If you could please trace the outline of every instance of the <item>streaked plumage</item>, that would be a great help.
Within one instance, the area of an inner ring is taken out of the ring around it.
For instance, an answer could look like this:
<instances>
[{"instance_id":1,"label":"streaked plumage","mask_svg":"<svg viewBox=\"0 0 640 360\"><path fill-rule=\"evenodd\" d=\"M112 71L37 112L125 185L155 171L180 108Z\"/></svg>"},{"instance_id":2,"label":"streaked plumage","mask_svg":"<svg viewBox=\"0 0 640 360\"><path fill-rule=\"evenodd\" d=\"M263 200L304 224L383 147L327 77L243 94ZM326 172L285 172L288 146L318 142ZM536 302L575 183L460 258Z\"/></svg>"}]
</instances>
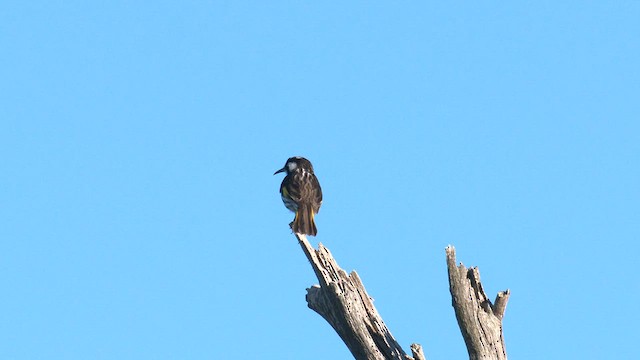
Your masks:
<instances>
[{"instance_id":1,"label":"streaked plumage","mask_svg":"<svg viewBox=\"0 0 640 360\"><path fill-rule=\"evenodd\" d=\"M313 167L310 161L301 157L291 157L287 161L284 167L274 173L286 172L286 175L280 187L281 198L288 209L296 214L293 222L289 224L294 232L314 236L317 234L317 230L314 219L315 216L319 211L322 201L322 191L317 178L314 173Z\"/></svg>"}]
</instances>

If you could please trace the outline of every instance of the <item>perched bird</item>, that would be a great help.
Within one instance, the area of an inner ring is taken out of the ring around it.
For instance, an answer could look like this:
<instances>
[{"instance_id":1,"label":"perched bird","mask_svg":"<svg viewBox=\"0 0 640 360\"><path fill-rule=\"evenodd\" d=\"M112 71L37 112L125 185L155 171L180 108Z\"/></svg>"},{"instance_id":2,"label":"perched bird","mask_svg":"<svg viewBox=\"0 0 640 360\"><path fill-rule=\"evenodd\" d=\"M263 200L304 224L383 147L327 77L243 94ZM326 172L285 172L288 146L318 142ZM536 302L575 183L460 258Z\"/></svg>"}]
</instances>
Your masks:
<instances>
[{"instance_id":1,"label":"perched bird","mask_svg":"<svg viewBox=\"0 0 640 360\"><path fill-rule=\"evenodd\" d=\"M322 191L319 182L314 173L313 167L310 161L302 157L291 157L287 161L284 167L274 173L274 175L282 172L286 172L286 176L282 182L280 189L281 197L286 207L293 212L295 212L295 217L290 226L294 232L314 236L318 233L314 220L315 214L318 214L322 201Z\"/></svg>"}]
</instances>

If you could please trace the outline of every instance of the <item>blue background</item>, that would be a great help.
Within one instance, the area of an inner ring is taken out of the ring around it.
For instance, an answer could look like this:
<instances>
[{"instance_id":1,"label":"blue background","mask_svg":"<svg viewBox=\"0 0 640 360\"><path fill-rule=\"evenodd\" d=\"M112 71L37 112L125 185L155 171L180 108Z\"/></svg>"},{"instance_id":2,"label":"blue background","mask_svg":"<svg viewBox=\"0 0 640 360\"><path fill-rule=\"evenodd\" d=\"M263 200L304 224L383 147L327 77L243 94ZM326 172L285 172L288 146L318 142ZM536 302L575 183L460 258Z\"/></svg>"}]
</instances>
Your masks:
<instances>
[{"instance_id":1,"label":"blue background","mask_svg":"<svg viewBox=\"0 0 640 360\"><path fill-rule=\"evenodd\" d=\"M317 218L319 233L312 243L325 243L345 270L357 270L391 332L407 351L411 342L422 343L428 359L465 359L467 353L451 307L444 253L446 244L456 245L459 262L479 266L488 296L510 287L512 294L503 324L508 354L512 359L631 359L637 357L640 285L637 277L640 230L640 2L544 1L526 4L464 2L453 4L291 1L287 2L139 1L82 2L65 0L44 2L4 1L0 6L0 339L0 359L222 359L244 357L263 359L349 359L349 352L327 323L306 306L304 289L318 282L287 225L292 218L277 194L283 176L271 176L292 155L303 155L313 162L324 191L324 204Z\"/></svg>"}]
</instances>

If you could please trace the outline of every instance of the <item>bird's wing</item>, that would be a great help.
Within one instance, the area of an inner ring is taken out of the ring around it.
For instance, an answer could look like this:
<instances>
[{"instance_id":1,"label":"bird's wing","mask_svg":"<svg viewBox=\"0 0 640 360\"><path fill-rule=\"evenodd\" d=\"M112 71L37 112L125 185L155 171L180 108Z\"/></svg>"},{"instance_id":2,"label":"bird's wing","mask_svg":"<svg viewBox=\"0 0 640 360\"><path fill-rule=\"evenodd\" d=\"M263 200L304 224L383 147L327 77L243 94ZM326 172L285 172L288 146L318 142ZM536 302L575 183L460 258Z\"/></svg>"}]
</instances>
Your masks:
<instances>
[{"instance_id":1,"label":"bird's wing","mask_svg":"<svg viewBox=\"0 0 640 360\"><path fill-rule=\"evenodd\" d=\"M313 194L312 198L316 199L315 200L314 202L316 205L313 210L314 210L314 213L318 214L322 201L323 197L322 196L322 191L318 180L316 176L312 174L311 179Z\"/></svg>"}]
</instances>

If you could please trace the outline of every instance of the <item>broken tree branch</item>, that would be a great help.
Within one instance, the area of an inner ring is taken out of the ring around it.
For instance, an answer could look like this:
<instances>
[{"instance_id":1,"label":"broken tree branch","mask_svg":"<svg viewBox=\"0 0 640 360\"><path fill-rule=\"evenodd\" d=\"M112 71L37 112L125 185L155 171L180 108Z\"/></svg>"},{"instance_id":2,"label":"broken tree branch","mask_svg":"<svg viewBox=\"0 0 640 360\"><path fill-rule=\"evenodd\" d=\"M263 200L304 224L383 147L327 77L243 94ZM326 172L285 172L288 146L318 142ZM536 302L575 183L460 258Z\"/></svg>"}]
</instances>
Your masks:
<instances>
[{"instance_id":1,"label":"broken tree branch","mask_svg":"<svg viewBox=\"0 0 640 360\"><path fill-rule=\"evenodd\" d=\"M422 346L419 344L418 344L415 343L410 346L412 352L413 358L411 359L416 360L426 360L426 359L423 353Z\"/></svg>"},{"instance_id":2,"label":"broken tree branch","mask_svg":"<svg viewBox=\"0 0 640 360\"><path fill-rule=\"evenodd\" d=\"M413 359L404 352L392 335L375 308L358 275L355 271L348 274L340 268L327 248L320 244L317 251L311 246L305 236L301 234L295 234L319 281L320 285L315 285L308 289L306 299L309 307L323 317L335 330L350 350L356 360L388 360L393 359L402 360ZM414 344L411 349L416 359L424 359L420 345Z\"/></svg>"},{"instance_id":3,"label":"broken tree branch","mask_svg":"<svg viewBox=\"0 0 640 360\"><path fill-rule=\"evenodd\" d=\"M493 305L486 295L481 284L478 267L466 268L462 263L456 267L455 247L449 245L446 250L450 289L455 314L469 353L470 360L506 360L507 358L503 334L502 320L510 294L509 290L499 292Z\"/></svg>"},{"instance_id":4,"label":"broken tree branch","mask_svg":"<svg viewBox=\"0 0 640 360\"><path fill-rule=\"evenodd\" d=\"M323 317L335 330L357 360L426 360L420 344L411 344L412 356L407 355L393 337L375 308L358 275L355 271L348 274L340 268L328 249L320 243L317 250L312 247L304 235L295 234L320 284L308 288L306 299L309 307ZM468 350L470 360L507 360L503 334L502 321L510 294L509 290L499 292L493 305L482 288L478 267L466 268L463 264L457 265L454 246L447 246L446 251L450 290L456 317Z\"/></svg>"}]
</instances>

